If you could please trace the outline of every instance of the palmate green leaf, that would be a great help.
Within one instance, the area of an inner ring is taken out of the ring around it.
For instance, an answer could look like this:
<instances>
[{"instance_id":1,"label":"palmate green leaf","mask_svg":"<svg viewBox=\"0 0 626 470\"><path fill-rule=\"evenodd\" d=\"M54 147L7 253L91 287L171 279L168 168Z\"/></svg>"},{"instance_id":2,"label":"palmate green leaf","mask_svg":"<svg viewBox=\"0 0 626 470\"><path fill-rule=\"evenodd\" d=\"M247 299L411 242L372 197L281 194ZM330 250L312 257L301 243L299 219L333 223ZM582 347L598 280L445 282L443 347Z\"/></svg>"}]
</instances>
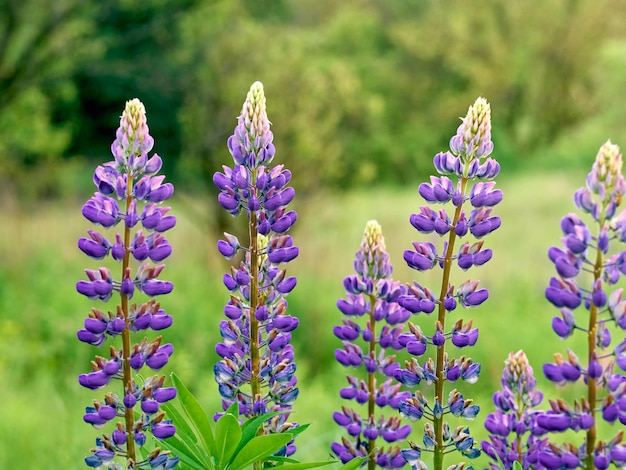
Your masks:
<instances>
[{"instance_id":1,"label":"palmate green leaf","mask_svg":"<svg viewBox=\"0 0 626 470\"><path fill-rule=\"evenodd\" d=\"M229 413L225 413L216 423L215 442L216 451L214 455L219 469L225 469L230 461L237 448L242 436L242 431L237 418L233 415Z\"/></svg>"},{"instance_id":2,"label":"palmate green leaf","mask_svg":"<svg viewBox=\"0 0 626 470\"><path fill-rule=\"evenodd\" d=\"M136 451L140 460L145 460L148 456L149 452L146 445L140 447L138 446L136 447Z\"/></svg>"},{"instance_id":3,"label":"palmate green leaf","mask_svg":"<svg viewBox=\"0 0 626 470\"><path fill-rule=\"evenodd\" d=\"M238 419L239 417L239 403L236 401L232 403L225 412L226 413L233 415L234 417Z\"/></svg>"},{"instance_id":4,"label":"palmate green leaf","mask_svg":"<svg viewBox=\"0 0 626 470\"><path fill-rule=\"evenodd\" d=\"M256 436L251 440L237 453L228 467L228 470L243 470L255 462L261 461L270 456L288 443L292 439L292 435L287 433L280 433L278 434L272 434Z\"/></svg>"},{"instance_id":5,"label":"palmate green leaf","mask_svg":"<svg viewBox=\"0 0 626 470\"><path fill-rule=\"evenodd\" d=\"M195 470L206 470L214 468L207 458L203 459L197 455L198 451L204 451L196 444L189 446L176 435L160 442L160 447L173 452L178 457L183 468Z\"/></svg>"},{"instance_id":6,"label":"palmate green leaf","mask_svg":"<svg viewBox=\"0 0 626 470\"><path fill-rule=\"evenodd\" d=\"M262 424L266 421L277 415L281 414L281 412L272 412L268 413L254 417L245 421L241 427L242 431L242 436L238 446L235 452L237 453L240 449L244 447L248 442L256 436L259 429Z\"/></svg>"},{"instance_id":7,"label":"palmate green leaf","mask_svg":"<svg viewBox=\"0 0 626 470\"><path fill-rule=\"evenodd\" d=\"M178 392L179 401L183 410L189 419L189 421L195 429L203 444L205 449L209 455L216 455L216 446L210 420L196 399L181 381L176 374L172 373L172 381Z\"/></svg>"},{"instance_id":8,"label":"palmate green leaf","mask_svg":"<svg viewBox=\"0 0 626 470\"><path fill-rule=\"evenodd\" d=\"M182 441L191 444L198 444L198 437L189 425L187 420L170 401L165 403L161 404L161 409L166 412L166 414L173 422L176 426L176 435L180 437Z\"/></svg>"},{"instance_id":9,"label":"palmate green leaf","mask_svg":"<svg viewBox=\"0 0 626 470\"><path fill-rule=\"evenodd\" d=\"M266 460L270 463L270 467L278 467L285 464L295 464L300 463L299 460L289 457L273 455L271 457Z\"/></svg>"},{"instance_id":10,"label":"palmate green leaf","mask_svg":"<svg viewBox=\"0 0 626 470\"><path fill-rule=\"evenodd\" d=\"M254 437L256 436L261 425L273 417L285 413L283 412L271 412L251 418L242 424L242 438L235 452L236 453L248 442ZM290 429L286 432L292 435L292 439L304 431L311 425L305 424Z\"/></svg>"},{"instance_id":11,"label":"palmate green leaf","mask_svg":"<svg viewBox=\"0 0 626 470\"><path fill-rule=\"evenodd\" d=\"M288 430L287 432L289 432L294 437L295 437L303 432L309 428L310 424L302 424L304 425L299 425Z\"/></svg>"},{"instance_id":12,"label":"palmate green leaf","mask_svg":"<svg viewBox=\"0 0 626 470\"><path fill-rule=\"evenodd\" d=\"M366 457L356 457L340 467L336 470L355 470L363 464L367 459Z\"/></svg>"},{"instance_id":13,"label":"palmate green leaf","mask_svg":"<svg viewBox=\"0 0 626 470\"><path fill-rule=\"evenodd\" d=\"M331 464L335 464L338 462L332 460L328 461L312 462L300 463L288 464L275 467L278 470L300 470L325 466Z\"/></svg>"}]
</instances>

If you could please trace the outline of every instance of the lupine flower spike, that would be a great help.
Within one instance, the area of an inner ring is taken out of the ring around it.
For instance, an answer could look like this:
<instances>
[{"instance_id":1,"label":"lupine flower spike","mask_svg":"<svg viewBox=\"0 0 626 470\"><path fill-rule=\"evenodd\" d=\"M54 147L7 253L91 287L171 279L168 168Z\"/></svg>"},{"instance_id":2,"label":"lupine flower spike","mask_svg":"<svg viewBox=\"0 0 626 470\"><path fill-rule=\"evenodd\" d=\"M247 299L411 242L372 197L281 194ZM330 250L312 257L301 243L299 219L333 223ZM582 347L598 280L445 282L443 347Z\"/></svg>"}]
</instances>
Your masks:
<instances>
[{"instance_id":1,"label":"lupine flower spike","mask_svg":"<svg viewBox=\"0 0 626 470\"><path fill-rule=\"evenodd\" d=\"M485 427L489 433L489 440L481 443L483 451L495 462L490 465L491 470L497 470L502 468L497 462L504 464L505 469L512 469L515 462L519 462L524 470L538 467L530 464L528 457L537 446L541 444L535 437L536 421L539 411L535 409L543 401L543 394L536 389L536 382L533 371L524 352L520 350L516 353L510 353L506 361L501 380L502 389L493 394L493 401L496 407L496 411L488 415L485 421Z\"/></svg>"},{"instance_id":2,"label":"lupine flower spike","mask_svg":"<svg viewBox=\"0 0 626 470\"><path fill-rule=\"evenodd\" d=\"M408 326L414 337L406 345L407 351L414 356L405 367L394 372L394 377L403 384L414 386L423 381L435 387L430 401L419 391L409 400L400 404L401 414L414 421L425 417L423 445L411 444L411 448L402 453L414 469L429 468L421 458L423 451L432 452L434 470L442 470L444 455L456 450L470 460L481 454L465 425L452 429L445 419L445 414L470 420L478 414L480 408L455 389L445 392L445 382L454 383L460 379L470 383L477 382L481 365L464 356L452 358L445 349L447 345L463 348L475 345L479 331L472 326L472 321L459 318L450 321L458 305L468 308L480 305L488 298L488 290L479 287L479 280L467 280L456 285L450 283L454 263L463 271L485 264L492 258L492 250L484 246L484 238L500 226L500 218L492 214L493 207L502 200L503 195L492 180L499 173L500 165L488 155L494 150L491 138L490 105L484 98L477 98L450 141L450 151L439 153L434 158L435 169L441 176L431 176L430 182L419 185L419 193L426 203L448 205L451 213L445 208L434 210L428 205L421 206L419 212L410 216L411 225L422 234L434 233L447 239L439 249L432 241L413 242L413 249L404 251L404 258L410 268L423 272L437 267L442 270L442 280L436 291L416 282L408 286L408 292L398 298L398 303L414 314L437 312L433 329L427 334L418 326L409 321ZM448 467L452 469L468 468L463 462ZM420 359L428 352L434 353L429 359Z\"/></svg>"},{"instance_id":3,"label":"lupine flower spike","mask_svg":"<svg viewBox=\"0 0 626 470\"><path fill-rule=\"evenodd\" d=\"M290 344L291 333L298 325L298 318L288 315L286 295L296 286L296 277L287 277L283 265L297 257L299 252L288 232L297 219L296 212L286 210L295 195L294 189L288 185L292 173L281 165L270 166L275 153L262 83L256 81L250 88L233 135L228 140L228 147L234 161L233 167L223 166L223 172L214 173L213 181L220 190L218 198L220 205L234 216L244 213L248 220L249 241L243 246L234 235L225 234L225 239L218 241L217 248L226 259L231 259L242 251L245 259L224 276L224 283L230 294L230 299L223 310L227 318L220 323L220 330L223 340L216 348L221 360L213 367L224 410L235 402L239 402L239 412L242 417L250 417L274 411L284 412L269 421L264 428L265 433L284 432L297 424L287 422L289 412L298 394L293 348ZM287 456L295 453L295 446L290 442L280 453Z\"/></svg>"},{"instance_id":4,"label":"lupine flower spike","mask_svg":"<svg viewBox=\"0 0 626 470\"><path fill-rule=\"evenodd\" d=\"M95 391L105 387L114 379L122 382L117 389L106 392L103 399L86 408L84 421L99 429L119 417L112 431L96 439L96 446L85 460L88 467L114 469L171 469L177 465L179 459L157 448L144 460L138 460L136 448L144 445L148 431L158 440L169 438L175 433L175 427L160 409L160 405L176 396L176 388L164 387L164 376L151 376L144 380L136 380L133 375L145 367L157 372L166 364L173 351L172 344L162 344L161 336L152 339L144 338L135 344L131 344L131 334L147 330L160 331L172 325L172 319L154 298L139 304L130 304L130 300L138 293L151 297L172 292L172 283L158 279L165 265L159 264L173 251L163 233L175 225L176 220L162 204L174 193L172 184L163 182L165 176L157 176L162 164L161 158L155 154L149 159L148 154L153 146L153 138L149 135L144 106L138 99L127 101L116 136L111 148L114 160L96 168L93 179L98 191L83 206L82 213L90 222L108 229L116 227L121 223L121 231L109 238L96 230L88 230L88 236L78 240L79 249L90 257L99 260L110 256L114 262L117 276L107 267L85 270L88 279L76 283L77 291L91 299L105 301L118 298L118 305L107 313L94 307L77 335L79 340L97 347L104 345L109 338L121 336L121 345L111 345L108 358L97 356L91 365L91 372L79 375L79 384Z\"/></svg>"},{"instance_id":5,"label":"lupine flower spike","mask_svg":"<svg viewBox=\"0 0 626 470\"><path fill-rule=\"evenodd\" d=\"M559 385L583 381L586 386L586 395L571 405L560 399L551 403L551 410L538 418L537 423L547 432L561 432L569 429L585 434L584 442L566 446L553 444L538 453L538 462L549 469L582 467L589 469L607 469L612 463L619 467L626 465L626 446L622 442L623 430L608 440L599 440L597 419L626 426L626 301L623 297L623 289L614 287L622 275L626 273L626 252L622 250L626 238L626 210L620 209L626 185L622 172L622 157L617 146L609 141L602 145L586 181L586 186L576 191L573 202L588 222L575 213L565 216L560 223L563 234L562 247L550 247L548 255L555 266L558 275L551 279L545 293L548 300L561 311L552 321L553 331L563 339L580 332L586 336L586 350L578 357L571 349L564 355L556 353L554 363L543 364L543 372L548 379Z\"/></svg>"},{"instance_id":6,"label":"lupine flower spike","mask_svg":"<svg viewBox=\"0 0 626 470\"><path fill-rule=\"evenodd\" d=\"M341 442L333 442L331 447L334 453L345 463L357 457L368 457L368 469L373 470L377 465L383 468L400 468L406 463L397 444L405 440L411 431L411 424L402 424L399 415L386 416L376 413L376 409L388 407L397 411L400 402L409 398L411 394L401 390L401 384L393 380L393 372L400 366L394 361L395 355L387 352L404 349L409 335L402 335L403 325L411 313L398 305L397 298L406 292L406 288L391 278L392 268L385 245L381 227L376 221L368 221L360 248L356 255L354 265L356 273L345 278L346 298L337 302L338 309L346 316L341 325L334 328L334 333L343 342L343 347L336 350L335 357L343 366L361 369L363 373L358 377L347 375L348 386L340 390L341 397L368 407L364 415L345 405L333 415L335 421L346 430L348 437L343 437ZM378 442L394 444L386 448Z\"/></svg>"}]
</instances>

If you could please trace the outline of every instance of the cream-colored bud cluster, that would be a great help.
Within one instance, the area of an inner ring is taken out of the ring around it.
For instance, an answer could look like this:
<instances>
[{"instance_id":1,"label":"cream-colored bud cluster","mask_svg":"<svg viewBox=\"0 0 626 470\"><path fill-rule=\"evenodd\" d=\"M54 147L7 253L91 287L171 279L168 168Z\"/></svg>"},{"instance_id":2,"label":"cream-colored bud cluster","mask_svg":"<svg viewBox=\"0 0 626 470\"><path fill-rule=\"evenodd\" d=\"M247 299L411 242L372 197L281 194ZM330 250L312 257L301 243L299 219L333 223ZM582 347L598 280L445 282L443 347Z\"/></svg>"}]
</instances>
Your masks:
<instances>
[{"instance_id":1,"label":"cream-colored bud cluster","mask_svg":"<svg viewBox=\"0 0 626 470\"><path fill-rule=\"evenodd\" d=\"M139 99L135 98L126 102L125 107L123 114L126 118L133 128L137 128L140 122L144 121L144 124L146 120L145 113L145 108L142 102Z\"/></svg>"},{"instance_id":2,"label":"cream-colored bud cluster","mask_svg":"<svg viewBox=\"0 0 626 470\"><path fill-rule=\"evenodd\" d=\"M461 118L462 122L457 129L457 134L450 139L450 148L453 155L461 159L462 165L467 165L474 160L488 156L493 151L493 143L491 140L491 110L490 105L485 98L480 97L475 100L474 104L469 107L465 117ZM470 167L466 167L464 171L467 172Z\"/></svg>"},{"instance_id":3,"label":"cream-colored bud cluster","mask_svg":"<svg viewBox=\"0 0 626 470\"><path fill-rule=\"evenodd\" d=\"M248 93L242 109L242 116L244 120L245 126L252 138L263 135L269 131L270 123L267 116L266 107L266 100L263 85L260 81L256 81L252 85Z\"/></svg>"},{"instance_id":4,"label":"cream-colored bud cluster","mask_svg":"<svg viewBox=\"0 0 626 470\"><path fill-rule=\"evenodd\" d=\"M122 115L121 124L122 127L127 134L129 139L137 138L141 142L144 140L145 136L148 132L146 114L145 108L143 104L139 99L135 98L126 102L124 111Z\"/></svg>"},{"instance_id":5,"label":"cream-colored bud cluster","mask_svg":"<svg viewBox=\"0 0 626 470\"><path fill-rule=\"evenodd\" d=\"M529 370L532 370L530 364L526 355L523 350L520 350L515 353L510 352L508 357L505 361L505 368L509 370L514 379L518 380L527 374Z\"/></svg>"},{"instance_id":6,"label":"cream-colored bud cluster","mask_svg":"<svg viewBox=\"0 0 626 470\"><path fill-rule=\"evenodd\" d=\"M469 107L467 114L463 121L466 127L466 141L469 142L473 136L479 136L479 141L483 139L485 136L490 135L491 129L491 112L490 105L484 97L478 97L472 106Z\"/></svg>"},{"instance_id":7,"label":"cream-colored bud cluster","mask_svg":"<svg viewBox=\"0 0 626 470\"><path fill-rule=\"evenodd\" d=\"M587 189L601 196L599 197L606 203L612 200L619 205L622 196L626 191L626 182L622 174L622 169L623 163L619 147L613 144L609 140L600 147L591 171L588 175L587 180Z\"/></svg>"},{"instance_id":8,"label":"cream-colored bud cluster","mask_svg":"<svg viewBox=\"0 0 626 470\"><path fill-rule=\"evenodd\" d=\"M368 256L372 256L376 253L381 254L386 252L386 248L381 225L375 220L371 220L367 222L364 232L361 248Z\"/></svg>"},{"instance_id":9,"label":"cream-colored bud cluster","mask_svg":"<svg viewBox=\"0 0 626 470\"><path fill-rule=\"evenodd\" d=\"M390 270L389 260L381 225L375 220L370 220L366 224L360 250L368 267L367 270L371 278L383 278L388 276L387 272Z\"/></svg>"},{"instance_id":10,"label":"cream-colored bud cluster","mask_svg":"<svg viewBox=\"0 0 626 470\"><path fill-rule=\"evenodd\" d=\"M614 186L615 181L622 175L622 158L619 147L613 144L609 140L601 146L596 157L594 165L594 169L597 173L598 180L605 183L608 186Z\"/></svg>"}]
</instances>

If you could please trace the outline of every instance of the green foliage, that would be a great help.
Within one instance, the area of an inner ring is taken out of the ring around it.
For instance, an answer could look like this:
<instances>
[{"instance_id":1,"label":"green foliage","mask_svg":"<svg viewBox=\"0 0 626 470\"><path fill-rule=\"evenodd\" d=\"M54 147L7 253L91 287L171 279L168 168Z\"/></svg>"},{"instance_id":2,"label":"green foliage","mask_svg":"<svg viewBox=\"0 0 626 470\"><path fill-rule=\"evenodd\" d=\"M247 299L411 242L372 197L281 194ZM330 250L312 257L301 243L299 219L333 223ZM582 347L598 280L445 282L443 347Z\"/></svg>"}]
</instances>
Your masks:
<instances>
[{"instance_id":1,"label":"green foliage","mask_svg":"<svg viewBox=\"0 0 626 470\"><path fill-rule=\"evenodd\" d=\"M59 193L54 186L61 176L58 169L59 159L71 146L75 124L78 118L73 107L77 94L77 85L72 79L73 74L83 61L98 57L101 50L99 39L94 35L95 23L93 3L80 0L61 0L53 2L38 0L13 1L9 0L0 3L0 182L4 189L2 196L16 192L23 198L34 199Z\"/></svg>"},{"instance_id":2,"label":"green foliage","mask_svg":"<svg viewBox=\"0 0 626 470\"><path fill-rule=\"evenodd\" d=\"M279 413L268 413L249 419L240 425L237 403L234 403L218 420L213 431L210 418L202 409L197 400L190 392L176 374L172 374L172 381L178 392L178 401L183 411L184 417L173 404L167 403L162 407L178 426L177 433L170 438L161 442L161 446L172 451L180 458L183 468L202 470L243 470L254 464L265 463L265 468L278 466L285 470L295 470L319 467L333 463L333 461L301 463L293 459L275 456L278 451L289 443L295 435L305 430L307 426L302 426L289 433L259 434L263 423ZM342 470L349 470L345 465Z\"/></svg>"},{"instance_id":3,"label":"green foliage","mask_svg":"<svg viewBox=\"0 0 626 470\"><path fill-rule=\"evenodd\" d=\"M8 196L35 199L64 193L61 165L72 159L107 155L121 102L137 96L146 104L150 126L169 177L189 190L211 186L211 176L229 156L224 142L233 128L246 85L257 79L265 84L280 158L292 172L300 196L313 193L321 187L345 188L374 183L389 185L405 184L428 173L433 155L447 146L447 137L454 132L454 119L466 111L462 106L482 94L490 100L494 114L494 139L504 171L576 167L609 135L615 139L626 131L626 120L619 102L624 83L623 62L626 34L621 21L626 5L608 0L532 0L521 3L482 0L480 8L464 0L391 2L384 0L291 0L269 1L233 0L58 0L8 0L0 4L0 180Z\"/></svg>"},{"instance_id":4,"label":"green foliage","mask_svg":"<svg viewBox=\"0 0 626 470\"><path fill-rule=\"evenodd\" d=\"M268 109L282 161L294 172L294 183L301 192L325 186L346 187L376 182L403 183L429 170L433 154L447 146L446 137L454 132L449 123L466 111L458 104L471 102L479 95L487 96L494 110L494 134L502 168L517 169L531 165L559 165L552 159L543 158L546 148L561 136L574 142L569 150L580 156L576 148L584 140L574 131L598 109L604 93L614 96L620 92L597 74L617 68L606 64L599 53L610 46L612 35L624 33L612 19L623 6L607 1L584 0L573 2L535 0L521 4L485 0L480 8L463 0L390 2L374 0L341 2L305 0L284 2L282 11L259 16L245 0L218 1L199 5L181 18L181 68L189 70L194 86L187 91L181 116L184 136L182 165L187 169L203 169L195 175L206 180L228 155L223 143L235 123L241 91L253 79L263 80L268 95ZM624 132L623 120L610 119ZM262 53L250 44L262 45Z\"/></svg>"}]
</instances>

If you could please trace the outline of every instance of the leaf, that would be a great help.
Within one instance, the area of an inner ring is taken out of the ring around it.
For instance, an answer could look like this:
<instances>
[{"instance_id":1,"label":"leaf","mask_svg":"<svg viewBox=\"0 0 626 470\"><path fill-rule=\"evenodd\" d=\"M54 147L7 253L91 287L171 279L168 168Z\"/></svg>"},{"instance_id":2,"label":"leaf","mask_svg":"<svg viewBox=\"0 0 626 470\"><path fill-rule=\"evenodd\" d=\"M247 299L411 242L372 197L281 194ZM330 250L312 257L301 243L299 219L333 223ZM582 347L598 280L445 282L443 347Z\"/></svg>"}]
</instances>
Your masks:
<instances>
[{"instance_id":1,"label":"leaf","mask_svg":"<svg viewBox=\"0 0 626 470\"><path fill-rule=\"evenodd\" d=\"M180 436L182 441L189 443L198 443L198 438L188 423L188 419L185 418L172 403L168 402L161 404L161 409L166 412L166 414L173 422L176 426L176 435Z\"/></svg>"},{"instance_id":2,"label":"leaf","mask_svg":"<svg viewBox=\"0 0 626 470\"><path fill-rule=\"evenodd\" d=\"M141 461L147 459L149 453L146 447L147 446L136 446L136 451Z\"/></svg>"},{"instance_id":3,"label":"leaf","mask_svg":"<svg viewBox=\"0 0 626 470\"><path fill-rule=\"evenodd\" d=\"M236 417L234 418L239 418L239 403L240 402L236 401L231 404L231 406L224 412L232 415Z\"/></svg>"},{"instance_id":4,"label":"leaf","mask_svg":"<svg viewBox=\"0 0 626 470\"><path fill-rule=\"evenodd\" d=\"M242 435L241 440L235 452L237 452L252 439L256 436L259 429L262 423L270 419L274 416L281 414L281 412L272 412L261 415L255 417L247 420L241 427L242 431Z\"/></svg>"},{"instance_id":5,"label":"leaf","mask_svg":"<svg viewBox=\"0 0 626 470\"><path fill-rule=\"evenodd\" d=\"M337 463L337 461L329 460L331 461L310 462L290 464L283 465L276 467L279 470L299 470L304 469L315 468L328 465Z\"/></svg>"},{"instance_id":6,"label":"leaf","mask_svg":"<svg viewBox=\"0 0 626 470\"><path fill-rule=\"evenodd\" d=\"M275 464L274 467L278 467L285 464L290 463L300 463L298 460L290 457L286 457L282 456L273 455L267 460L270 461L270 459L272 464Z\"/></svg>"},{"instance_id":7,"label":"leaf","mask_svg":"<svg viewBox=\"0 0 626 470\"><path fill-rule=\"evenodd\" d=\"M356 469L364 463L367 459L366 457L358 457L351 460L337 469L338 470L354 470Z\"/></svg>"},{"instance_id":8,"label":"leaf","mask_svg":"<svg viewBox=\"0 0 626 470\"><path fill-rule=\"evenodd\" d=\"M214 454L219 468L224 469L227 465L234 453L242 437L242 431L237 418L233 414L226 413L218 420L216 426L215 439L216 453Z\"/></svg>"},{"instance_id":9,"label":"leaf","mask_svg":"<svg viewBox=\"0 0 626 470\"><path fill-rule=\"evenodd\" d=\"M294 437L300 434L306 430L311 425L309 424L305 424L303 425L299 425L288 430L288 432L294 436Z\"/></svg>"},{"instance_id":10,"label":"leaf","mask_svg":"<svg viewBox=\"0 0 626 470\"><path fill-rule=\"evenodd\" d=\"M523 470L523 468L521 464L517 461L515 461L513 468L513 470Z\"/></svg>"},{"instance_id":11,"label":"leaf","mask_svg":"<svg viewBox=\"0 0 626 470\"><path fill-rule=\"evenodd\" d=\"M178 392L179 401L185 413L201 439L208 454L211 456L216 456L216 445L211 426L210 420L196 399L178 377L175 373L172 373L172 381Z\"/></svg>"},{"instance_id":12,"label":"leaf","mask_svg":"<svg viewBox=\"0 0 626 470\"><path fill-rule=\"evenodd\" d=\"M255 462L261 461L270 456L288 443L292 439L292 435L287 433L281 433L277 434L271 434L256 436L237 453L227 470L236 470L243 469Z\"/></svg>"},{"instance_id":13,"label":"leaf","mask_svg":"<svg viewBox=\"0 0 626 470\"><path fill-rule=\"evenodd\" d=\"M205 470L214 468L212 464L207 460L203 461L191 448L176 435L164 440L159 443L161 447L167 450L173 451L175 456L179 457L181 464L188 468L195 470ZM199 451L204 449L195 449Z\"/></svg>"},{"instance_id":14,"label":"leaf","mask_svg":"<svg viewBox=\"0 0 626 470\"><path fill-rule=\"evenodd\" d=\"M273 417L284 413L286 412L270 412L251 418L244 422L242 426L242 430L245 434L247 432L247 428L254 425L254 433L255 435L259 427L262 422L267 421Z\"/></svg>"}]
</instances>

